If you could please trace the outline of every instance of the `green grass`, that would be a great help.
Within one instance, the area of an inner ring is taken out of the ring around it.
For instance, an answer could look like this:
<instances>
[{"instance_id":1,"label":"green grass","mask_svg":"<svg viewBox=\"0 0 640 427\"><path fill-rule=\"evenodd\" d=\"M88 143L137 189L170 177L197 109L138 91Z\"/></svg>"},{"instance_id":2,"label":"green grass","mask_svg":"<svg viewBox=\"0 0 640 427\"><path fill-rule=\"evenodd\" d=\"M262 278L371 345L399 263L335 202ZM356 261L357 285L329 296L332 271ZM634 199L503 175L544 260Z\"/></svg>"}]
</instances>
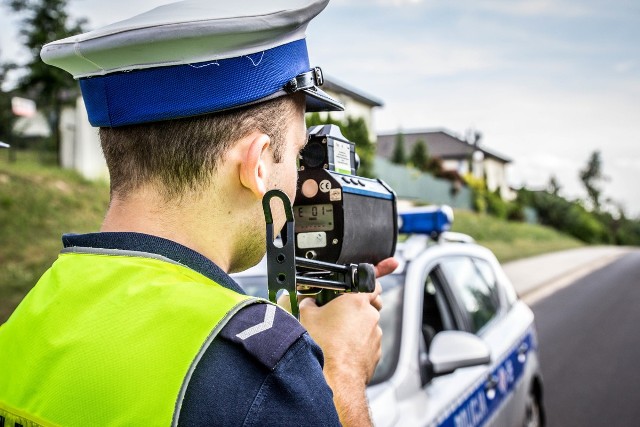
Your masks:
<instances>
[{"instance_id":1,"label":"green grass","mask_svg":"<svg viewBox=\"0 0 640 427\"><path fill-rule=\"evenodd\" d=\"M108 203L108 183L87 181L74 172L43 164L44 156L32 153L19 152L15 163L9 163L7 153L0 151L0 324L5 321L24 296L56 258L61 246L60 235L70 232L86 232L98 230ZM546 227L520 223L509 223L487 216L457 210L453 230L472 235L477 241L493 250L502 262L537 254L581 246L580 242Z\"/></svg>"},{"instance_id":2,"label":"green grass","mask_svg":"<svg viewBox=\"0 0 640 427\"><path fill-rule=\"evenodd\" d=\"M540 254L584 246L584 243L570 236L563 234L552 228L538 225L516 222L508 222L486 215L480 215L469 211L455 210L452 230L471 235L478 243L491 249L500 261L504 262Z\"/></svg>"},{"instance_id":3,"label":"green grass","mask_svg":"<svg viewBox=\"0 0 640 427\"><path fill-rule=\"evenodd\" d=\"M87 181L74 172L51 166L44 166L40 163L41 157L32 153L18 153L16 163L9 163L5 154L0 151L0 324L7 319L19 302L56 258L61 246L61 235L70 232L81 232L96 231L99 227L108 203L108 183Z\"/></svg>"}]
</instances>

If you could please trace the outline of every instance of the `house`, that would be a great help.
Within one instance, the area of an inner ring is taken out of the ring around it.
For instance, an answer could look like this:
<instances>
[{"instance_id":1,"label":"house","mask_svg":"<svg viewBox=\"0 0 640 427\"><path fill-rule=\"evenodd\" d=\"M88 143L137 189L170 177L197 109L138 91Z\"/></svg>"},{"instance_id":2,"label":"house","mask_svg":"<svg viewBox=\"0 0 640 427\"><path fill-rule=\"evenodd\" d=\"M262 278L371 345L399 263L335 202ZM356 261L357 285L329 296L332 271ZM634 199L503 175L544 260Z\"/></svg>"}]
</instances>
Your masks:
<instances>
[{"instance_id":1,"label":"house","mask_svg":"<svg viewBox=\"0 0 640 427\"><path fill-rule=\"evenodd\" d=\"M345 107L345 112L331 112L331 117L342 120L347 117L359 118L363 118L369 131L369 138L372 142L376 140L376 134L374 130L373 115L373 108L383 106L382 101L376 99L342 83L338 83L336 80L325 77L325 81L321 88L323 90L333 97L341 101Z\"/></svg>"},{"instance_id":2,"label":"house","mask_svg":"<svg viewBox=\"0 0 640 427\"><path fill-rule=\"evenodd\" d=\"M42 112L38 112L30 117L17 117L13 125L13 134L17 136L25 138L32 137L49 137L51 133L50 127L45 116Z\"/></svg>"},{"instance_id":3,"label":"house","mask_svg":"<svg viewBox=\"0 0 640 427\"><path fill-rule=\"evenodd\" d=\"M489 191L499 190L501 197L506 200L512 200L514 195L507 181L506 172L507 165L512 162L509 158L477 143L470 143L445 130L438 129L404 133L404 149L408 156L417 142L421 140L426 143L429 157L441 158L443 170L453 170L462 175L470 173L479 178L484 177ZM393 154L398 136L397 132L392 134L379 134L377 140L377 155L386 159L391 159Z\"/></svg>"}]
</instances>

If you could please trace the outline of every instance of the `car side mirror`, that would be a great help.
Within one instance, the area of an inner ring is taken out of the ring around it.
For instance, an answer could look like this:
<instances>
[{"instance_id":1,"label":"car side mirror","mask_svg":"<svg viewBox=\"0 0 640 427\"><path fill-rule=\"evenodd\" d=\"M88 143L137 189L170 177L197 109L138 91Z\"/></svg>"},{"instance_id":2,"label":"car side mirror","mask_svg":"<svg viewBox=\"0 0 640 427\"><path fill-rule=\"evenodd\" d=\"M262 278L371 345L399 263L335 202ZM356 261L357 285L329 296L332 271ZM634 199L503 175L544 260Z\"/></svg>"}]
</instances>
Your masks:
<instances>
[{"instance_id":1,"label":"car side mirror","mask_svg":"<svg viewBox=\"0 0 640 427\"><path fill-rule=\"evenodd\" d=\"M429 366L422 366L421 369L428 369L430 376L437 376L449 374L460 368L477 366L487 364L491 362L490 348L482 339L470 333L462 331L441 331L435 335L430 346L428 356L428 361L423 361Z\"/></svg>"}]
</instances>

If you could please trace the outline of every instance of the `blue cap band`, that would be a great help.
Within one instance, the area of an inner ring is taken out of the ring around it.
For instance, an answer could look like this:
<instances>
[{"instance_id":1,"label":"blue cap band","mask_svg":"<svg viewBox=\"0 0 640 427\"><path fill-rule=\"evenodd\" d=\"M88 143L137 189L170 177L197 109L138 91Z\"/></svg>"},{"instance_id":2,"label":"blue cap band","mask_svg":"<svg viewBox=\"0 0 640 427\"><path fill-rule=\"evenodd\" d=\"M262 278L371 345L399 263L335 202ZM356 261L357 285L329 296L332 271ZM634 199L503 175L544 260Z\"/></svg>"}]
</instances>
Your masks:
<instances>
[{"instance_id":1,"label":"blue cap band","mask_svg":"<svg viewBox=\"0 0 640 427\"><path fill-rule=\"evenodd\" d=\"M122 72L80 79L80 84L90 123L97 127L113 127L187 117L235 108L252 103L281 91L289 80L310 69L306 43L303 39L250 55L200 63L153 68L128 72Z\"/></svg>"}]
</instances>

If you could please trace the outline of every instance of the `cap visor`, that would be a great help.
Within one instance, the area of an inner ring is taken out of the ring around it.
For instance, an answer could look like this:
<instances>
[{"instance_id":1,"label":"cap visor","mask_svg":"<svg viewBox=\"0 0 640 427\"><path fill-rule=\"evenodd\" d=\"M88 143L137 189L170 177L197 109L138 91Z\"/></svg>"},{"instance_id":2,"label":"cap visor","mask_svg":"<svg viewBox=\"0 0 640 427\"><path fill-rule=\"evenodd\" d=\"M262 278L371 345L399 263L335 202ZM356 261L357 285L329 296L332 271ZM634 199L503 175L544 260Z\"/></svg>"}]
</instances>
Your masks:
<instances>
[{"instance_id":1,"label":"cap visor","mask_svg":"<svg viewBox=\"0 0 640 427\"><path fill-rule=\"evenodd\" d=\"M333 98L316 86L302 90L306 96L306 111L309 112L334 111L344 111L344 105L339 101Z\"/></svg>"}]
</instances>

